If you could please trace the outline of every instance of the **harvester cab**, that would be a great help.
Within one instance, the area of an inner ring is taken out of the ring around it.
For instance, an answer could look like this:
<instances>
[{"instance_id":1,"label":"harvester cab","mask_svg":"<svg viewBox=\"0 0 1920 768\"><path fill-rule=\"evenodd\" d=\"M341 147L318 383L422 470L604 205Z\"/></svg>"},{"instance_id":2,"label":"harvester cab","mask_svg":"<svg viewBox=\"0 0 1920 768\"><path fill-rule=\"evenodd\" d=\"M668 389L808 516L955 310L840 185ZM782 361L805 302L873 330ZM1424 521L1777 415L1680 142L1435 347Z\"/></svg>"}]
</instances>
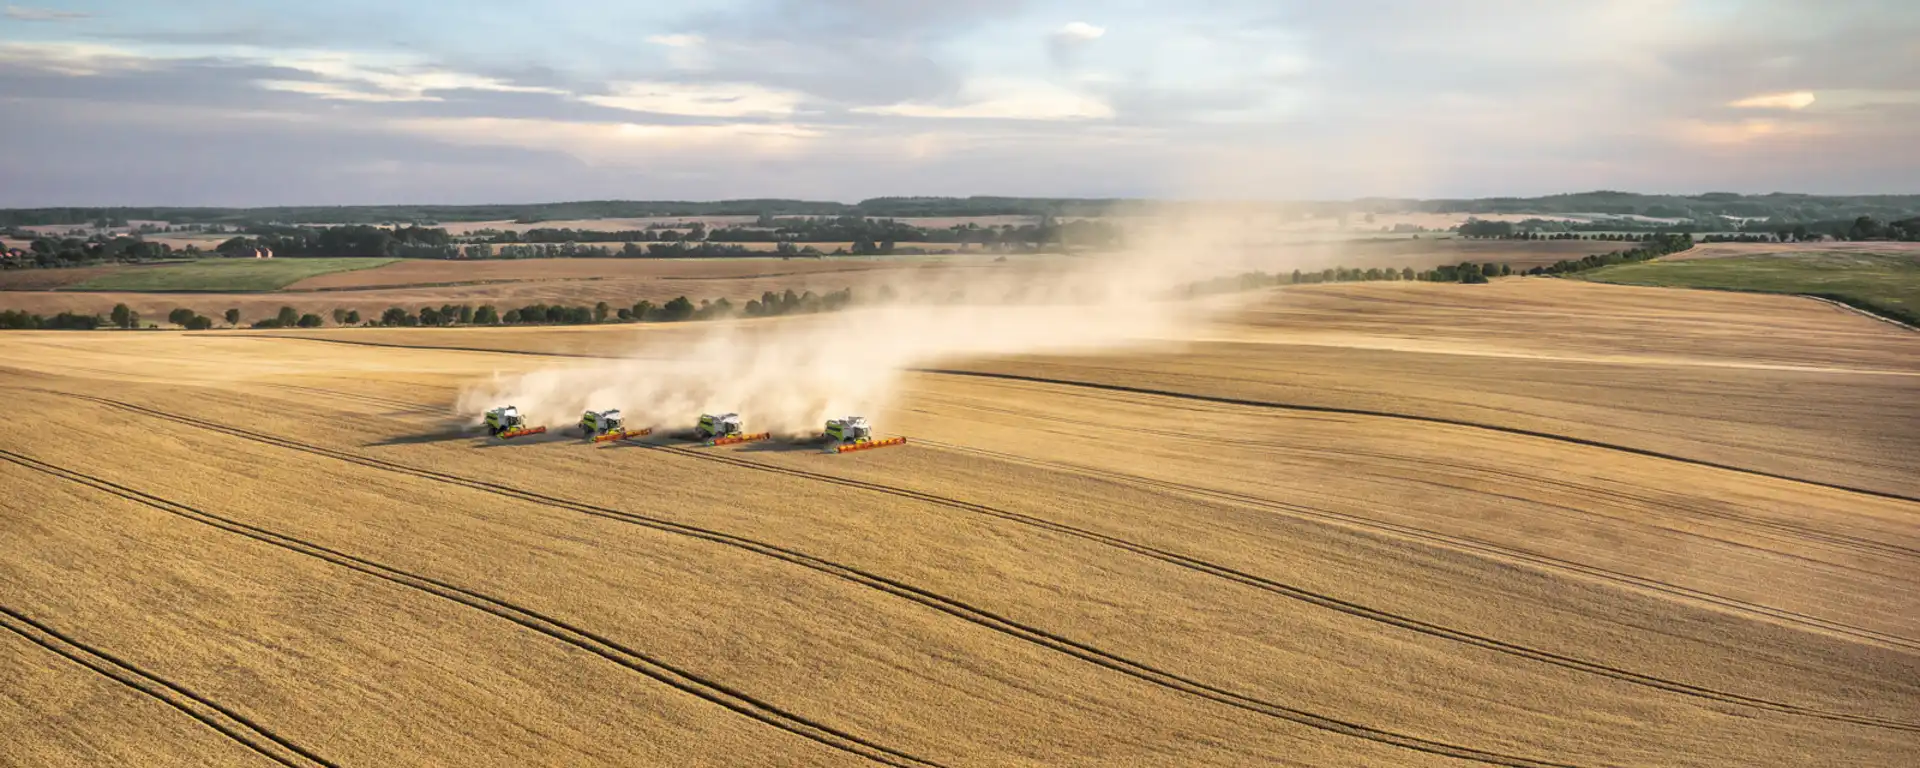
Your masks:
<instances>
[{"instance_id":1,"label":"harvester cab","mask_svg":"<svg viewBox=\"0 0 1920 768\"><path fill-rule=\"evenodd\" d=\"M653 428L631 429L627 427L619 410L614 409L599 412L591 411L584 412L579 423L583 437L593 442L599 442L622 439L650 434Z\"/></svg>"},{"instance_id":2,"label":"harvester cab","mask_svg":"<svg viewBox=\"0 0 1920 768\"><path fill-rule=\"evenodd\" d=\"M835 443L848 443L859 442L871 439L872 434L870 426L866 419L862 417L854 416L836 420L831 420L826 423L826 435Z\"/></svg>"},{"instance_id":3,"label":"harvester cab","mask_svg":"<svg viewBox=\"0 0 1920 768\"><path fill-rule=\"evenodd\" d=\"M706 441L707 446L714 446L766 440L771 439L771 433L765 432L750 434L744 433L742 419L735 413L715 414L702 414L695 430L697 435Z\"/></svg>"},{"instance_id":4,"label":"harvester cab","mask_svg":"<svg viewBox=\"0 0 1920 768\"><path fill-rule=\"evenodd\" d=\"M837 453L906 444L906 437L875 438L867 420L863 417L850 416L841 419L829 420L826 424L825 434L828 441L827 452Z\"/></svg>"},{"instance_id":5,"label":"harvester cab","mask_svg":"<svg viewBox=\"0 0 1920 768\"><path fill-rule=\"evenodd\" d=\"M737 413L727 413L723 414L704 414L700 417L696 431L700 437L709 439L739 435L744 431L742 421Z\"/></svg>"},{"instance_id":6,"label":"harvester cab","mask_svg":"<svg viewBox=\"0 0 1920 768\"><path fill-rule=\"evenodd\" d=\"M583 413L579 426L583 433L589 437L621 430L625 427L618 409L598 412L588 411Z\"/></svg>"},{"instance_id":7,"label":"harvester cab","mask_svg":"<svg viewBox=\"0 0 1920 768\"><path fill-rule=\"evenodd\" d=\"M490 435L502 438L509 438L529 434L542 433L546 431L545 427L529 427L516 407L509 405L490 410L486 413L485 422Z\"/></svg>"}]
</instances>

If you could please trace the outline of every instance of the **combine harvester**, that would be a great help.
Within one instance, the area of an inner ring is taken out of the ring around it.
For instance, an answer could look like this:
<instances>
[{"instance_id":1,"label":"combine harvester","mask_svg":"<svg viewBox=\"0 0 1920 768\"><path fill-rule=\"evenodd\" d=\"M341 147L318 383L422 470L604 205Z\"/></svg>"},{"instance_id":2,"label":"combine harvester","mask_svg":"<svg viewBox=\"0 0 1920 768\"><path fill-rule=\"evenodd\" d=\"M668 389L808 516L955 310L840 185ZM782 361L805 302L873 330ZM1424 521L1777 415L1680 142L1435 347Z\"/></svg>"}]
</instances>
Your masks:
<instances>
[{"instance_id":1,"label":"combine harvester","mask_svg":"<svg viewBox=\"0 0 1920 768\"><path fill-rule=\"evenodd\" d=\"M840 419L830 420L826 423L825 436L828 442L827 453L838 453L901 445L907 442L906 437L875 438L865 417L851 416Z\"/></svg>"},{"instance_id":2,"label":"combine harvester","mask_svg":"<svg viewBox=\"0 0 1920 768\"><path fill-rule=\"evenodd\" d=\"M486 413L485 422L490 436L506 439L527 435L544 433L548 429L544 426L528 426L516 407L509 405L490 410Z\"/></svg>"},{"instance_id":3,"label":"combine harvester","mask_svg":"<svg viewBox=\"0 0 1920 768\"><path fill-rule=\"evenodd\" d=\"M766 440L771 439L772 435L768 432L749 434L744 433L741 417L736 413L715 414L703 414L700 418L695 430L697 436L705 440L706 446L715 446Z\"/></svg>"},{"instance_id":4,"label":"combine harvester","mask_svg":"<svg viewBox=\"0 0 1920 768\"><path fill-rule=\"evenodd\" d=\"M597 412L593 411L584 412L579 423L582 436L590 442L597 443L648 435L654 430L650 427L634 429L627 428L618 409Z\"/></svg>"}]
</instances>

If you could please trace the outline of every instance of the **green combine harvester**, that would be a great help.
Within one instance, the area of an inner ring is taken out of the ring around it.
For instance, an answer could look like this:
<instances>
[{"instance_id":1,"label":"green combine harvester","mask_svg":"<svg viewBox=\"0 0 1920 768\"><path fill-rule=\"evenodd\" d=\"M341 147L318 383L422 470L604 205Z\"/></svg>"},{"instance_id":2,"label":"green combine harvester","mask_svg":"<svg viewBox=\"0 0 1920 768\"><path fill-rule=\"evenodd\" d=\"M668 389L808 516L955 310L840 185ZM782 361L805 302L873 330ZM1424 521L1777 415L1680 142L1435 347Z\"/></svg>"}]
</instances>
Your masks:
<instances>
[{"instance_id":1,"label":"green combine harvester","mask_svg":"<svg viewBox=\"0 0 1920 768\"><path fill-rule=\"evenodd\" d=\"M589 411L584 412L578 425L584 438L595 443L648 435L653 431L651 427L632 429L627 428L620 411L616 409L597 412Z\"/></svg>"},{"instance_id":2,"label":"green combine harvester","mask_svg":"<svg viewBox=\"0 0 1920 768\"><path fill-rule=\"evenodd\" d=\"M486 413L485 421L489 434L494 437L505 439L527 435L543 433L547 431L546 426L528 426L516 407L510 405L490 410Z\"/></svg>"}]
</instances>

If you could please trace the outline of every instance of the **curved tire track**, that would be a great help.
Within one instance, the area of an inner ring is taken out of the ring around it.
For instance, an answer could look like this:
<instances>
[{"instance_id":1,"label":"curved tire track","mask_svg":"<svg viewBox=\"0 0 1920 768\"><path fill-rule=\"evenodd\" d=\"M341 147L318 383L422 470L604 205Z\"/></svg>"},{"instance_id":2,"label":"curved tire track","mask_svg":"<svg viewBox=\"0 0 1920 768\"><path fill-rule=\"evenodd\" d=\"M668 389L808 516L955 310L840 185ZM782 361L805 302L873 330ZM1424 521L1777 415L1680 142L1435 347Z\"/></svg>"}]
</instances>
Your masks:
<instances>
[{"instance_id":1,"label":"curved tire track","mask_svg":"<svg viewBox=\"0 0 1920 768\"><path fill-rule=\"evenodd\" d=\"M0 449L0 459L187 519L306 556L312 557L382 580L453 601L585 650L668 686L783 731L885 765L912 768L940 765L787 711L718 682L690 673L585 629L481 593L184 505L94 476Z\"/></svg>"},{"instance_id":2,"label":"curved tire track","mask_svg":"<svg viewBox=\"0 0 1920 768\"><path fill-rule=\"evenodd\" d=\"M1711 701L1864 726L1920 733L1920 725L1877 717L1834 712L1743 695L1675 681L1439 625L1269 579L1179 553L1048 520L949 497L865 481L760 463L756 461L678 447L661 447L675 453L739 467L861 489L1001 519L1115 548L1338 612L1432 636L1522 658ZM918 442L944 447L949 446L915 438Z\"/></svg>"},{"instance_id":3,"label":"curved tire track","mask_svg":"<svg viewBox=\"0 0 1920 768\"><path fill-rule=\"evenodd\" d=\"M1875 497L1920 504L1920 497L1812 480L1591 439L1513 427L1441 417L1344 407L1310 405L1201 394L1115 384L1054 378L1030 375L951 369L915 368L915 372L952 376L998 379L1070 387L1278 410L1363 416L1426 423L1491 431L1619 452Z\"/></svg>"},{"instance_id":4,"label":"curved tire track","mask_svg":"<svg viewBox=\"0 0 1920 768\"><path fill-rule=\"evenodd\" d=\"M308 444L101 397L48 390L39 390L316 456L479 491L538 505L637 525L759 554L902 598L968 622L1151 684L1245 711L1285 720L1310 728L1435 755L1512 768L1583 768L1574 764L1517 756L1390 731L1272 702L1162 670L899 581L772 544L686 524L550 496L497 483L472 479Z\"/></svg>"},{"instance_id":5,"label":"curved tire track","mask_svg":"<svg viewBox=\"0 0 1920 768\"><path fill-rule=\"evenodd\" d=\"M1554 569L1574 572L1600 579L1695 600L1734 610L1905 650L1920 650L1920 640L1884 633L1810 615L1735 599L1655 580L1471 538L1252 495L1138 476L1078 465L1056 463L971 448L934 443L922 439L924 443L985 454L1038 466L1049 466L1134 484L1247 505L1301 517L1383 532L1452 548Z\"/></svg>"},{"instance_id":6,"label":"curved tire track","mask_svg":"<svg viewBox=\"0 0 1920 768\"><path fill-rule=\"evenodd\" d=\"M1513 483L1545 486L1615 501L1676 510L1701 517L1721 519L1768 530L1793 539L1820 543L1839 550L1862 554L1920 558L1920 549L1874 539L1819 529L1765 517L1709 508L1704 505L1663 500L1624 490L1604 488L1573 481L1462 462L1363 450L1339 446L1304 448L1291 444L1254 439L1236 440L1236 445L1253 446L1271 452L1310 457L1328 453L1434 467L1500 478ZM967 403L951 406L965 409L1013 416L1029 421L1042 420L1077 426L1076 421L1043 413ZM1210 441L1189 433L1142 427L1124 427L1126 431L1167 439L1189 441L1202 445ZM948 447L1011 458L1013 455L943 444Z\"/></svg>"},{"instance_id":7,"label":"curved tire track","mask_svg":"<svg viewBox=\"0 0 1920 768\"><path fill-rule=\"evenodd\" d=\"M246 717L170 681L141 669L102 650L89 646L66 634L9 607L0 606L0 626L51 652L181 712L228 738L287 768L339 768L336 764L276 734Z\"/></svg>"}]
</instances>

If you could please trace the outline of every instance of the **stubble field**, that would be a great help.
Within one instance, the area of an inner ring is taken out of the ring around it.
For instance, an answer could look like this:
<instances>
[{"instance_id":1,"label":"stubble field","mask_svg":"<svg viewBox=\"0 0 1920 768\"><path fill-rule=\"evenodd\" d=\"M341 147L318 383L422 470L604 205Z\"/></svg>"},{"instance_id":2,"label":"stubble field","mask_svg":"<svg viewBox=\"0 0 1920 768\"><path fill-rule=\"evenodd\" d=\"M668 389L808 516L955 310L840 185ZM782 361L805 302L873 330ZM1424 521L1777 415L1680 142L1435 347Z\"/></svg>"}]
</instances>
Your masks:
<instances>
[{"instance_id":1,"label":"stubble field","mask_svg":"<svg viewBox=\"0 0 1920 768\"><path fill-rule=\"evenodd\" d=\"M1603 766L1908 765L1920 743L1920 335L1805 299L1516 279L1487 285L1371 284L1284 288L1167 352L960 361L905 375L900 401L873 420L908 446L835 456L777 442L708 448L666 438L594 446L557 434L490 443L447 417L460 388L476 380L703 332L694 326L200 334L0 334L0 382L15 413L0 458L1 555L0 763L27 765L1412 765Z\"/></svg>"}]
</instances>

